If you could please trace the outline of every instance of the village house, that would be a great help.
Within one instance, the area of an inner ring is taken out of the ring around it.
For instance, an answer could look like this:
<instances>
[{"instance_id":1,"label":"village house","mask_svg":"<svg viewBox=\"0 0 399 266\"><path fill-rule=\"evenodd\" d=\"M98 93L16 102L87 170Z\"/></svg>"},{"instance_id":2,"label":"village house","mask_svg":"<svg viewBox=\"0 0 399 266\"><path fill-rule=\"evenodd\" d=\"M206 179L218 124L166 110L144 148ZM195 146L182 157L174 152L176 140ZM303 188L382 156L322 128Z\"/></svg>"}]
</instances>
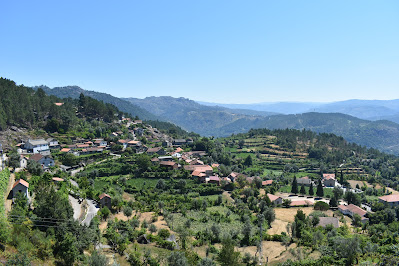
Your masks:
<instances>
[{"instance_id":1,"label":"village house","mask_svg":"<svg viewBox=\"0 0 399 266\"><path fill-rule=\"evenodd\" d=\"M308 176L307 176L297 179L297 182L298 186L302 185L307 186L311 186L309 185L313 182L312 181Z\"/></svg>"},{"instance_id":2,"label":"village house","mask_svg":"<svg viewBox=\"0 0 399 266\"><path fill-rule=\"evenodd\" d=\"M59 143L56 139L52 138L48 138L47 140L46 138L46 142L48 143L50 149L56 149L60 148L60 144Z\"/></svg>"},{"instance_id":3,"label":"village house","mask_svg":"<svg viewBox=\"0 0 399 266\"><path fill-rule=\"evenodd\" d=\"M262 181L262 186L267 186L272 185L273 181L274 180L264 180L266 181Z\"/></svg>"},{"instance_id":4,"label":"village house","mask_svg":"<svg viewBox=\"0 0 399 266\"><path fill-rule=\"evenodd\" d=\"M281 205L283 201L281 197L268 193L267 195L271 202L275 204L276 205Z\"/></svg>"},{"instance_id":5,"label":"village house","mask_svg":"<svg viewBox=\"0 0 399 266\"><path fill-rule=\"evenodd\" d=\"M108 145L107 141L106 141L103 139L94 139L93 141L93 145L94 145L98 147L98 146L105 147Z\"/></svg>"},{"instance_id":6,"label":"village house","mask_svg":"<svg viewBox=\"0 0 399 266\"><path fill-rule=\"evenodd\" d=\"M49 143L43 139L31 140L30 138L24 145L24 147L27 151L29 153L35 153L33 154L39 153L43 155L50 155L50 152Z\"/></svg>"},{"instance_id":7,"label":"village house","mask_svg":"<svg viewBox=\"0 0 399 266\"><path fill-rule=\"evenodd\" d=\"M178 169L178 164L176 162L172 161L160 161L160 166L164 167L171 170Z\"/></svg>"},{"instance_id":8,"label":"village house","mask_svg":"<svg viewBox=\"0 0 399 266\"><path fill-rule=\"evenodd\" d=\"M28 159L34 161L35 161L41 165L42 165L43 168L46 168L51 167L55 165L55 163L54 159L49 156L45 156L41 154L38 153L33 155Z\"/></svg>"},{"instance_id":9,"label":"village house","mask_svg":"<svg viewBox=\"0 0 399 266\"><path fill-rule=\"evenodd\" d=\"M207 183L215 184L220 185L220 181L221 181L219 177L217 176L209 176L209 178L207 178Z\"/></svg>"},{"instance_id":10,"label":"village house","mask_svg":"<svg viewBox=\"0 0 399 266\"><path fill-rule=\"evenodd\" d=\"M25 169L27 167L28 159L24 156L21 155L20 157L19 164L19 168Z\"/></svg>"},{"instance_id":11,"label":"village house","mask_svg":"<svg viewBox=\"0 0 399 266\"><path fill-rule=\"evenodd\" d=\"M367 211L366 211L359 207L353 204L348 204L350 205L340 205L339 204L338 209L342 214L347 215L353 218L354 215L357 214L362 218L362 220L361 218L362 223L366 223L369 219L364 216L367 214Z\"/></svg>"},{"instance_id":12,"label":"village house","mask_svg":"<svg viewBox=\"0 0 399 266\"><path fill-rule=\"evenodd\" d=\"M196 172L203 173L207 176L211 176L213 173L213 168L211 166L207 165L184 165L184 169L192 172L192 173Z\"/></svg>"},{"instance_id":13,"label":"village house","mask_svg":"<svg viewBox=\"0 0 399 266\"><path fill-rule=\"evenodd\" d=\"M81 154L84 155L96 153L100 153L103 152L104 149L100 147L89 147L91 148L82 149Z\"/></svg>"},{"instance_id":14,"label":"village house","mask_svg":"<svg viewBox=\"0 0 399 266\"><path fill-rule=\"evenodd\" d=\"M187 143L186 139L177 139L173 140L173 145L176 146L181 146L186 144Z\"/></svg>"},{"instance_id":15,"label":"village house","mask_svg":"<svg viewBox=\"0 0 399 266\"><path fill-rule=\"evenodd\" d=\"M149 148L147 151L147 154L152 155L156 153L156 154L160 155L164 155L166 154L165 150L161 147L157 147L153 148Z\"/></svg>"},{"instance_id":16,"label":"village house","mask_svg":"<svg viewBox=\"0 0 399 266\"><path fill-rule=\"evenodd\" d=\"M336 183L335 174L323 174L323 183L325 187L335 187Z\"/></svg>"},{"instance_id":17,"label":"village house","mask_svg":"<svg viewBox=\"0 0 399 266\"><path fill-rule=\"evenodd\" d=\"M111 209L111 198L108 194L104 193L99 196L100 202L101 209L102 208L106 206L109 209Z\"/></svg>"},{"instance_id":18,"label":"village house","mask_svg":"<svg viewBox=\"0 0 399 266\"><path fill-rule=\"evenodd\" d=\"M399 195L395 194L397 195L391 194L393 195L388 195L379 197L379 202L386 203L391 206L395 206L399 205Z\"/></svg>"},{"instance_id":19,"label":"village house","mask_svg":"<svg viewBox=\"0 0 399 266\"><path fill-rule=\"evenodd\" d=\"M28 189L29 187L29 183L26 181L22 179L18 179L14 184L12 190L12 196L14 199L17 195L17 193L23 193L28 199L29 197Z\"/></svg>"}]
</instances>

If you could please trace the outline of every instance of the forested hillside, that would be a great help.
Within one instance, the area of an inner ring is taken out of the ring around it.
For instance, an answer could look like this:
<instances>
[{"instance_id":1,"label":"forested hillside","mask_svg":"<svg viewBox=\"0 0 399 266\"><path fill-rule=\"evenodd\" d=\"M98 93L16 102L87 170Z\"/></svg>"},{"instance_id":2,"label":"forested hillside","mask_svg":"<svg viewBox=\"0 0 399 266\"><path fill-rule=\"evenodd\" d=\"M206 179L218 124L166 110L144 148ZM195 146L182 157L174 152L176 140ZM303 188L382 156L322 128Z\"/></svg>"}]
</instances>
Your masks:
<instances>
[{"instance_id":1,"label":"forested hillside","mask_svg":"<svg viewBox=\"0 0 399 266\"><path fill-rule=\"evenodd\" d=\"M41 86L32 87L35 89L42 88L48 95L52 95L56 96L60 98L71 98L75 99L79 98L80 94L82 93L85 95L104 102L105 103L109 103L118 107L118 109L124 112L128 113L134 117L136 116L144 120L158 120L159 118L155 115L136 105L130 103L126 101L113 96L109 94L91 91L84 90L77 86L56 87L52 89L43 85Z\"/></svg>"},{"instance_id":2,"label":"forested hillside","mask_svg":"<svg viewBox=\"0 0 399 266\"><path fill-rule=\"evenodd\" d=\"M60 131L65 132L75 126L78 120L76 112L79 112L83 116L87 116L91 119L95 119L102 120L106 122L111 122L117 117L123 114L114 106L82 95L79 100L67 99L63 99L53 96L47 96L44 90L40 89L36 90L23 86L17 86L15 82L1 77L0 82L0 130L3 130L9 126L14 126L31 129L43 128L50 132Z\"/></svg>"}]
</instances>

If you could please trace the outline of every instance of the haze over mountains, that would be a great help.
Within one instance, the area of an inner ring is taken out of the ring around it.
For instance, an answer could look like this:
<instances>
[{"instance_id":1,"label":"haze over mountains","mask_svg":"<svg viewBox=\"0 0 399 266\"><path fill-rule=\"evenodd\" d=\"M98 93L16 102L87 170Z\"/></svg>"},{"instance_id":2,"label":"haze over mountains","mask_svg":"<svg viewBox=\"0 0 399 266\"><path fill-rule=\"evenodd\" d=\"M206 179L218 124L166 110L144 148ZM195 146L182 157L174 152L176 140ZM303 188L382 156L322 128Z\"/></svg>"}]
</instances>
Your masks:
<instances>
[{"instance_id":1,"label":"haze over mountains","mask_svg":"<svg viewBox=\"0 0 399 266\"><path fill-rule=\"evenodd\" d=\"M290 102L250 104L228 104L200 103L184 98L175 98L167 96L159 97L148 97L143 99L133 98L118 98L108 94L84 90L76 86L60 87L52 89L40 85L46 93L60 97L67 97L78 98L81 93L99 100L116 105L120 110L136 115L145 120L156 120L172 122L186 130L195 132L204 136L213 136L218 137L247 132L250 128L264 128L275 129L279 128L306 129L321 133L332 133L342 136L348 141L374 148L390 153L399 154L399 124L394 122L399 122L399 100L381 101L352 100L330 103L294 103Z\"/></svg>"}]
</instances>

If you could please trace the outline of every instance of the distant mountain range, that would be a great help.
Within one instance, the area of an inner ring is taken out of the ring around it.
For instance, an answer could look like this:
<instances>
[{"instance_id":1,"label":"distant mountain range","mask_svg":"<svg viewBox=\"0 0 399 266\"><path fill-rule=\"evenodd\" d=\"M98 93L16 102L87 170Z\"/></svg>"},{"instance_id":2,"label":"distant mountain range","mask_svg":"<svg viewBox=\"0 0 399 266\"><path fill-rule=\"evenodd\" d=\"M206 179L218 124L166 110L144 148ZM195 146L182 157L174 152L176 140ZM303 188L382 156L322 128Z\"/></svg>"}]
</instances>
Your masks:
<instances>
[{"instance_id":1,"label":"distant mountain range","mask_svg":"<svg viewBox=\"0 0 399 266\"><path fill-rule=\"evenodd\" d=\"M144 99L130 98L118 98L108 94L84 90L76 86L59 87L51 89L45 86L40 86L49 94L62 98L67 97L78 98L80 93L116 106L122 111L139 117L144 120L155 120L171 122L188 131L192 131L205 136L213 136L218 137L247 132L250 128L266 128L273 129L282 128L305 129L317 132L333 133L342 136L347 140L362 145L375 148L390 153L399 154L399 124L394 123L399 121L399 100L378 101L353 100L331 103L271 103L249 104L225 104L205 103L201 104L192 100L184 98L175 98L167 96L159 97L148 97Z\"/></svg>"},{"instance_id":2,"label":"distant mountain range","mask_svg":"<svg viewBox=\"0 0 399 266\"><path fill-rule=\"evenodd\" d=\"M287 102L269 103L243 104L225 104L202 102L198 102L204 105L213 106L218 106L235 109L245 109L269 112L275 112L283 114L297 114L309 112L332 113L341 113L350 115L359 118L373 121L380 120L388 120L394 122L399 123L399 99L394 100L351 100L327 103L307 102Z\"/></svg>"}]
</instances>

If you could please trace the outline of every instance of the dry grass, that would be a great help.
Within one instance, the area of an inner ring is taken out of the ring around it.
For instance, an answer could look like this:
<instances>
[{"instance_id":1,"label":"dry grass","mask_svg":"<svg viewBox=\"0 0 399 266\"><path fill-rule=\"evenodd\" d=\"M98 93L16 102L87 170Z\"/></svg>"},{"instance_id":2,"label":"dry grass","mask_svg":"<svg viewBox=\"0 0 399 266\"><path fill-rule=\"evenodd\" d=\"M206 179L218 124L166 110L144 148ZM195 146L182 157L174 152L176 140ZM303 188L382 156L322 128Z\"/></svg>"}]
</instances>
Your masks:
<instances>
[{"instance_id":1,"label":"dry grass","mask_svg":"<svg viewBox=\"0 0 399 266\"><path fill-rule=\"evenodd\" d=\"M313 207L301 207L299 208L276 208L274 209L276 214L276 220L280 220L284 222L288 222L292 223L294 221L294 217L299 209L300 210L301 210L307 215L314 211ZM334 213L330 210L323 212L329 216L332 216L333 214Z\"/></svg>"},{"instance_id":2,"label":"dry grass","mask_svg":"<svg viewBox=\"0 0 399 266\"><path fill-rule=\"evenodd\" d=\"M282 261L283 254L287 253L286 251L286 247L281 244L280 242L268 241L263 241L262 244L262 255L264 264L268 259L268 262L278 261ZM257 251L257 247L255 246L247 246L249 247L244 247L238 248L238 252L239 251L243 254L248 253L252 255L253 256L255 255ZM296 244L291 244L287 249L296 248Z\"/></svg>"}]
</instances>

